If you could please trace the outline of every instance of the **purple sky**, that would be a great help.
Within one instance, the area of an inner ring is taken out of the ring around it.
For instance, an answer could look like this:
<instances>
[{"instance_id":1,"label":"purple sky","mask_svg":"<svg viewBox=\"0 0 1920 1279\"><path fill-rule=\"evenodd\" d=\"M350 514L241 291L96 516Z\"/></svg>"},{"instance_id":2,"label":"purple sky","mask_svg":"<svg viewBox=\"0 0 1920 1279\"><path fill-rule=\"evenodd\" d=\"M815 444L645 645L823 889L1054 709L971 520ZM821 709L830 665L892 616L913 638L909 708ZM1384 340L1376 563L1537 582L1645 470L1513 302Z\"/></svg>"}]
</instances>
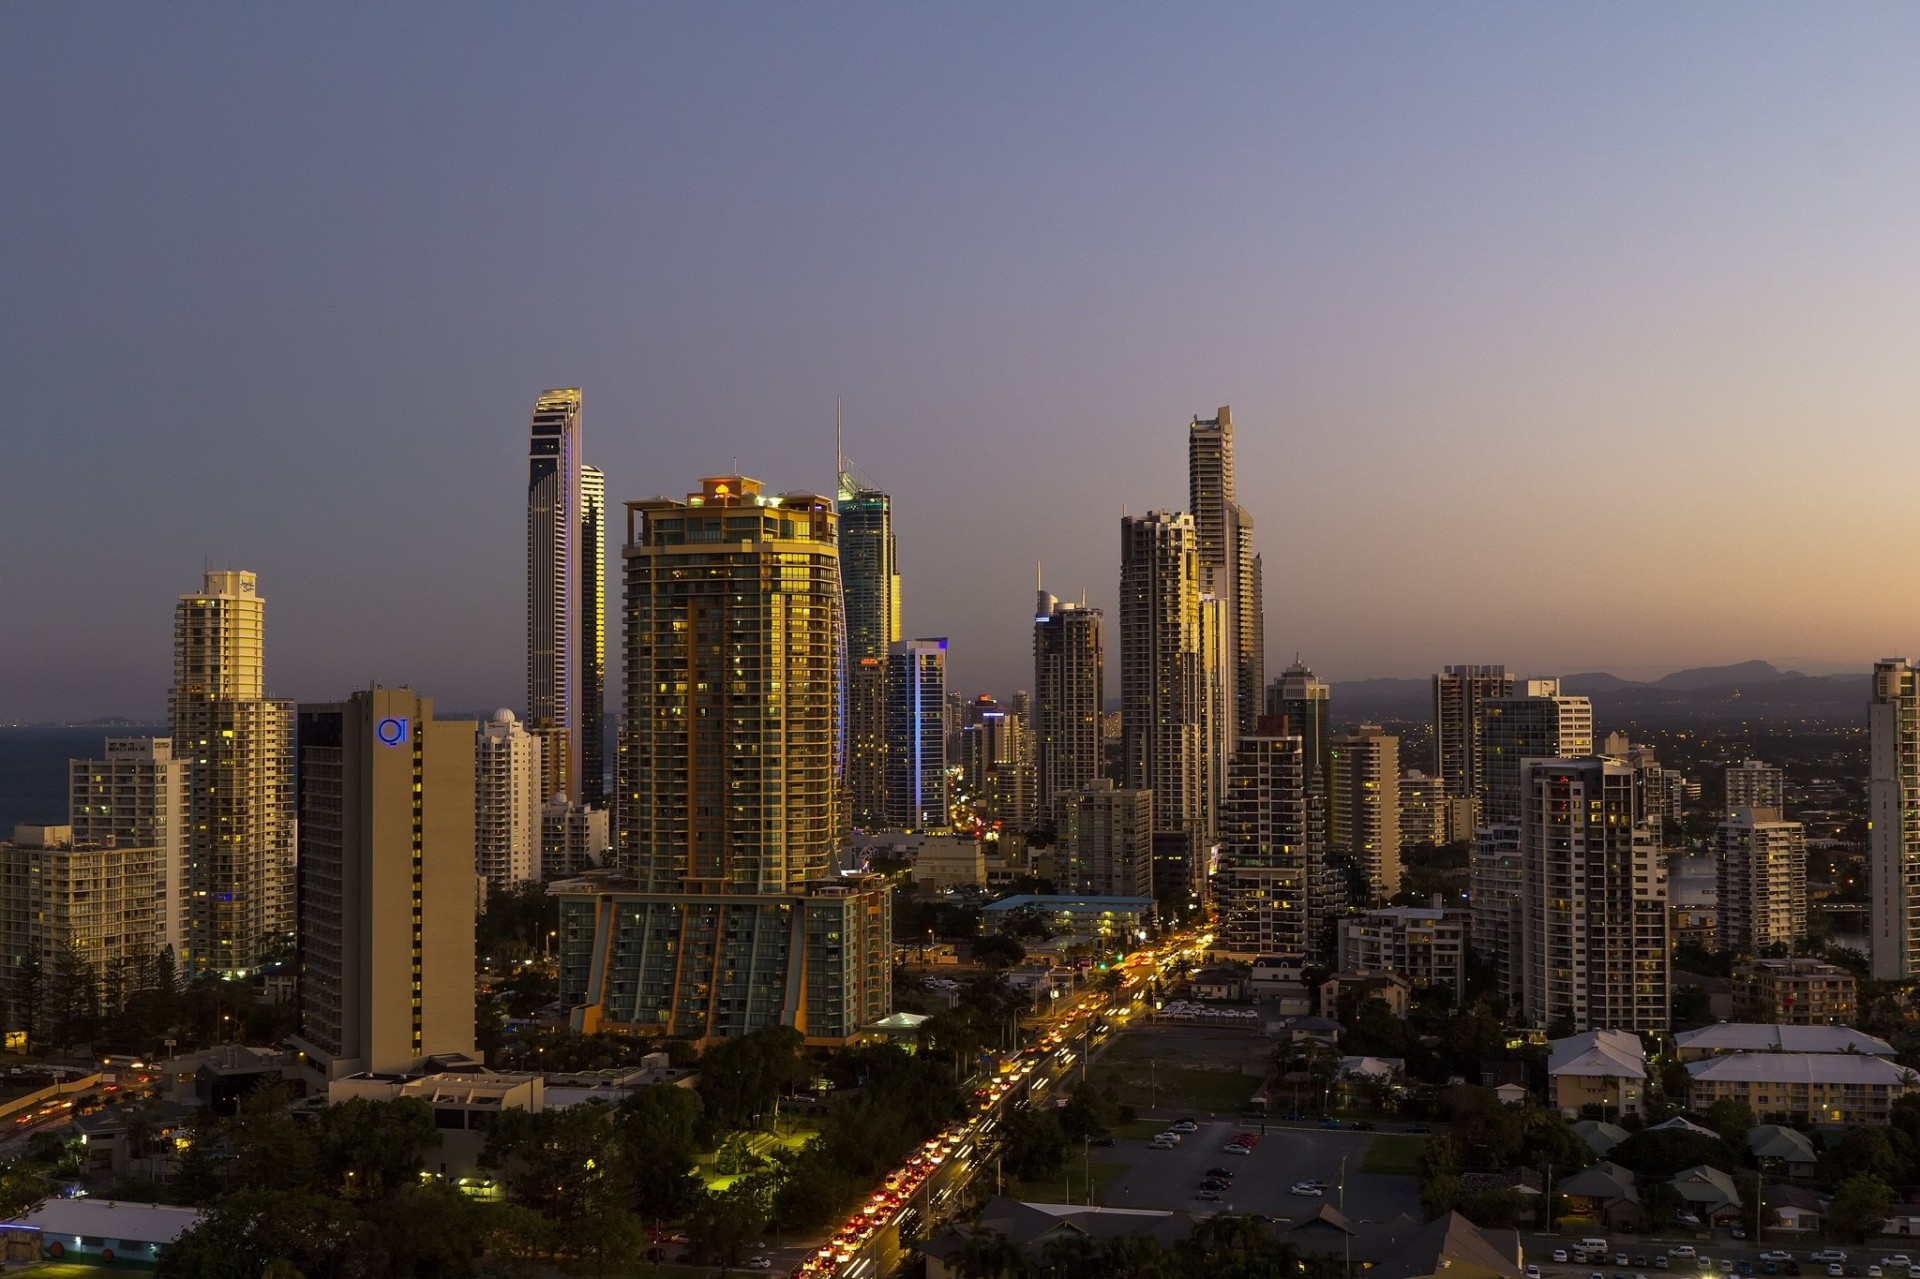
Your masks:
<instances>
[{"instance_id":1,"label":"purple sky","mask_svg":"<svg viewBox=\"0 0 1920 1279\"><path fill-rule=\"evenodd\" d=\"M521 703L524 430L539 389L584 387L586 447L617 499L674 492L735 464L782 490L830 484L833 396L845 395L849 456L896 498L907 632L950 635L955 688L1026 686L1034 559L1057 592L1112 602L1121 510L1185 505L1184 423L1234 405L1242 492L1265 556L1271 664L1300 653L1325 676L1418 675L1457 660L1632 674L1757 656L1819 670L1920 649L1920 594L1911 583L1920 386L1920 8L1891 5L970 5L0 6L0 370L7 462L0 470L0 721L161 710L173 597L196 587L203 561L257 570L269 608L269 683L283 696L329 698L372 678L421 686L449 708Z\"/></svg>"}]
</instances>

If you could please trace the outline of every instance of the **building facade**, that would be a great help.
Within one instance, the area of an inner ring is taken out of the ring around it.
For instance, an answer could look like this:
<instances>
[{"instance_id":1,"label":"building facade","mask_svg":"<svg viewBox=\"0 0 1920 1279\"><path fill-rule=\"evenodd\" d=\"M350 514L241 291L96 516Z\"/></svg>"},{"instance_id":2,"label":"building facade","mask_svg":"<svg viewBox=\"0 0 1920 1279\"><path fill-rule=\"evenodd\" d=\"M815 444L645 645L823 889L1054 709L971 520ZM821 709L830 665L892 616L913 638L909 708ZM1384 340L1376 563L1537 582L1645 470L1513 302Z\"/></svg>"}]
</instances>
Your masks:
<instances>
[{"instance_id":1,"label":"building facade","mask_svg":"<svg viewBox=\"0 0 1920 1279\"><path fill-rule=\"evenodd\" d=\"M299 1030L295 1038L310 1077L324 1081L357 1072L406 1072L431 1055L471 1056L474 1048L475 875L474 855L476 723L434 719L430 700L409 690L374 687L339 703L302 705L298 721L300 827L298 969Z\"/></svg>"},{"instance_id":2,"label":"building facade","mask_svg":"<svg viewBox=\"0 0 1920 1279\"><path fill-rule=\"evenodd\" d=\"M1239 955L1300 955L1320 961L1332 955L1332 922L1336 911L1335 881L1327 854L1323 812L1308 784L1309 766L1304 738L1281 732L1278 718L1256 724L1256 733L1243 737L1230 765L1220 816L1221 864L1215 885L1221 947Z\"/></svg>"},{"instance_id":3,"label":"building facade","mask_svg":"<svg viewBox=\"0 0 1920 1279\"><path fill-rule=\"evenodd\" d=\"M942 830L951 826L947 772L948 702L946 683L946 638L921 638L894 644L888 654L887 699L886 819L888 827L907 830Z\"/></svg>"},{"instance_id":4,"label":"building facade","mask_svg":"<svg viewBox=\"0 0 1920 1279\"><path fill-rule=\"evenodd\" d=\"M1858 1013L1858 982L1850 970L1813 958L1758 958L1745 961L1735 966L1733 979L1736 1016L1752 1021L1785 1025L1818 1026L1849 1026Z\"/></svg>"},{"instance_id":5,"label":"building facade","mask_svg":"<svg viewBox=\"0 0 1920 1279\"><path fill-rule=\"evenodd\" d=\"M104 759L69 761L69 820L74 846L88 848L151 848L157 851L155 924L158 946L171 947L177 960L185 953L191 900L188 869L189 782L187 761L175 755L171 738L106 738Z\"/></svg>"},{"instance_id":6,"label":"building facade","mask_svg":"<svg viewBox=\"0 0 1920 1279\"><path fill-rule=\"evenodd\" d=\"M249 973L287 944L293 929L294 808L291 703L264 697L264 604L251 571L208 571L202 592L180 597L174 615L174 677L169 704L174 756L187 762L189 790L187 844L188 909L185 924L185 971L195 975Z\"/></svg>"},{"instance_id":7,"label":"building facade","mask_svg":"<svg viewBox=\"0 0 1920 1279\"><path fill-rule=\"evenodd\" d=\"M712 476L685 499L630 502L625 547L625 687L615 869L560 884L560 997L576 1030L606 1029L713 1041L784 1023L816 1043L842 1043L891 1011L890 890L879 877L840 876L842 628L836 504L811 493L767 494L756 479Z\"/></svg>"},{"instance_id":8,"label":"building facade","mask_svg":"<svg viewBox=\"0 0 1920 1279\"><path fill-rule=\"evenodd\" d=\"M1151 792L1119 789L1107 778L1094 779L1084 789L1061 796L1059 838L1067 869L1063 891L1098 896L1151 897L1153 885L1153 798Z\"/></svg>"},{"instance_id":9,"label":"building facade","mask_svg":"<svg viewBox=\"0 0 1920 1279\"><path fill-rule=\"evenodd\" d=\"M996 704L979 712L978 721L963 730L960 760L966 788L976 817L985 824L1024 831L1034 822L1033 761L1027 718L1018 712L1010 714Z\"/></svg>"},{"instance_id":10,"label":"building facade","mask_svg":"<svg viewBox=\"0 0 1920 1279\"><path fill-rule=\"evenodd\" d=\"M1203 589L1222 601L1226 659L1221 678L1230 730L1222 736L1222 752L1230 752L1238 735L1252 731L1261 712L1264 687L1264 637L1261 562L1253 547L1253 519L1235 499L1232 409L1221 405L1213 419L1194 418L1189 427L1189 471L1190 507L1196 532Z\"/></svg>"},{"instance_id":11,"label":"building facade","mask_svg":"<svg viewBox=\"0 0 1920 1279\"><path fill-rule=\"evenodd\" d=\"M1769 810L1777 816L1785 814L1785 773L1780 767L1749 758L1738 765L1729 765L1724 771L1727 812L1737 808Z\"/></svg>"},{"instance_id":12,"label":"building facade","mask_svg":"<svg viewBox=\"0 0 1920 1279\"><path fill-rule=\"evenodd\" d=\"M161 850L149 844L77 845L71 826L16 826L12 841L0 843L0 941L11 979L5 984L13 999L7 1029L24 1029L31 1014L19 974L23 967L36 967L42 992L69 951L82 957L103 987L112 975L152 959L164 945L161 885L165 882ZM38 1014L43 1025L50 1012L43 997Z\"/></svg>"},{"instance_id":13,"label":"building facade","mask_svg":"<svg viewBox=\"0 0 1920 1279\"><path fill-rule=\"evenodd\" d=\"M900 639L900 586L889 494L861 484L840 464L836 504L847 643L847 794L852 825L865 831L886 825L887 770L888 653Z\"/></svg>"},{"instance_id":14,"label":"building facade","mask_svg":"<svg viewBox=\"0 0 1920 1279\"><path fill-rule=\"evenodd\" d=\"M1523 881L1522 1010L1534 1026L1645 1032L1667 1027L1669 1010L1668 894L1665 865L1647 825L1637 776L1631 766L1598 758L1532 761L1522 768L1521 872Z\"/></svg>"},{"instance_id":15,"label":"building facade","mask_svg":"<svg viewBox=\"0 0 1920 1279\"><path fill-rule=\"evenodd\" d=\"M1464 912L1433 906L1381 908L1339 920L1336 966L1342 970L1386 970L1403 974L1415 988L1442 988L1451 990L1457 999L1464 994L1468 921Z\"/></svg>"},{"instance_id":16,"label":"building facade","mask_svg":"<svg viewBox=\"0 0 1920 1279\"><path fill-rule=\"evenodd\" d=\"M592 646L598 643L600 678L604 679L604 610L596 621L593 610L604 601L604 533L605 511L604 480L594 471L592 483L598 494L597 545L589 547L588 490L581 449L581 393L576 387L543 391L535 401L529 435L527 531L527 725L545 737L548 798L556 793L584 803L589 799L587 759L589 703L604 705L604 686L592 686ZM597 758L600 715L595 711L592 730Z\"/></svg>"},{"instance_id":17,"label":"building facade","mask_svg":"<svg viewBox=\"0 0 1920 1279\"><path fill-rule=\"evenodd\" d=\"M1366 882L1374 903L1384 902L1399 891L1401 877L1400 770L1399 739L1375 725L1362 725L1333 737L1329 754L1329 845L1335 856L1345 859Z\"/></svg>"},{"instance_id":18,"label":"building facade","mask_svg":"<svg viewBox=\"0 0 1920 1279\"><path fill-rule=\"evenodd\" d=\"M478 726L475 745L475 869L492 890L503 891L527 881L540 878L542 841L541 740L526 732L510 710L503 708Z\"/></svg>"},{"instance_id":19,"label":"building facade","mask_svg":"<svg viewBox=\"0 0 1920 1279\"><path fill-rule=\"evenodd\" d=\"M1033 639L1035 674L1030 716L1035 780L1035 808L1039 819L1055 818L1055 796L1080 790L1103 773L1104 741L1102 722L1105 695L1102 610L1059 600L1042 589L1038 595Z\"/></svg>"},{"instance_id":20,"label":"building facade","mask_svg":"<svg viewBox=\"0 0 1920 1279\"><path fill-rule=\"evenodd\" d=\"M1589 698L1561 695L1559 679L1530 679L1519 682L1511 696L1486 698L1483 703L1481 788L1479 795L1483 824L1492 825L1519 820L1524 800L1522 768L1528 759L1577 759L1594 755L1593 717Z\"/></svg>"},{"instance_id":21,"label":"building facade","mask_svg":"<svg viewBox=\"0 0 1920 1279\"><path fill-rule=\"evenodd\" d=\"M1776 945L1788 945L1808 935L1807 857L1806 832L1802 823L1766 819L1779 813L1776 807L1758 809L1742 807L1730 810L1728 818L1716 827L1714 846L1718 892L1718 946L1751 956Z\"/></svg>"},{"instance_id":22,"label":"building facade","mask_svg":"<svg viewBox=\"0 0 1920 1279\"><path fill-rule=\"evenodd\" d=\"M1515 684L1503 665L1470 664L1447 666L1433 677L1434 717L1434 773L1447 797L1476 798L1482 791L1484 704L1489 699L1510 696Z\"/></svg>"},{"instance_id":23,"label":"building facade","mask_svg":"<svg viewBox=\"0 0 1920 1279\"><path fill-rule=\"evenodd\" d=\"M1873 671L1869 712L1869 868L1872 976L1880 980L1904 980L1920 974L1920 670L1903 657L1877 661Z\"/></svg>"}]
</instances>

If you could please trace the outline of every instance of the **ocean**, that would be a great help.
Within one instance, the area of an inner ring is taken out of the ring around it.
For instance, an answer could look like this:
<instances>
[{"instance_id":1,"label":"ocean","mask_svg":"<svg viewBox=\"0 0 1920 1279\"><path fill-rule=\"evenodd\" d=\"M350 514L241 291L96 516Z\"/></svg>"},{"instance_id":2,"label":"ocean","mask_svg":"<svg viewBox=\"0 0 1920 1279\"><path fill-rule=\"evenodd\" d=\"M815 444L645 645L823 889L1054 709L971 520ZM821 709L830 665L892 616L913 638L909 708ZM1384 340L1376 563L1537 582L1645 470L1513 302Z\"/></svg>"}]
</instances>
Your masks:
<instances>
[{"instance_id":1,"label":"ocean","mask_svg":"<svg viewBox=\"0 0 1920 1279\"><path fill-rule=\"evenodd\" d=\"M64 824L67 819L67 790L68 760L76 758L103 758L105 740L110 736L165 736L165 725L113 725L89 727L0 727L0 838L10 838L15 824Z\"/></svg>"}]
</instances>

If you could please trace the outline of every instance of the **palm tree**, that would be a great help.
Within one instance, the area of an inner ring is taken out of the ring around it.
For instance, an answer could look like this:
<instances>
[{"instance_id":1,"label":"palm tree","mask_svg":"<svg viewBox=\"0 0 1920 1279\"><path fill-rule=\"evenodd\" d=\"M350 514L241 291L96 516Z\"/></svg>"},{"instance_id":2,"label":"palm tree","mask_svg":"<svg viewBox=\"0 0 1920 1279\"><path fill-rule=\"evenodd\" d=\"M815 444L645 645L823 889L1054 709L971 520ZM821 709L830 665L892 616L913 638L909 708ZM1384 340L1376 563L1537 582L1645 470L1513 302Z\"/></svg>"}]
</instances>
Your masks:
<instances>
[{"instance_id":1,"label":"palm tree","mask_svg":"<svg viewBox=\"0 0 1920 1279\"><path fill-rule=\"evenodd\" d=\"M975 1225L966 1236L959 1251L954 1255L951 1268L957 1279L1020 1279L1029 1273L1027 1258L1005 1235Z\"/></svg>"},{"instance_id":2,"label":"palm tree","mask_svg":"<svg viewBox=\"0 0 1920 1279\"><path fill-rule=\"evenodd\" d=\"M1040 1259L1040 1271L1050 1279L1097 1279L1112 1272L1101 1264L1100 1250L1093 1240L1076 1230L1070 1230L1047 1241L1042 1247Z\"/></svg>"}]
</instances>

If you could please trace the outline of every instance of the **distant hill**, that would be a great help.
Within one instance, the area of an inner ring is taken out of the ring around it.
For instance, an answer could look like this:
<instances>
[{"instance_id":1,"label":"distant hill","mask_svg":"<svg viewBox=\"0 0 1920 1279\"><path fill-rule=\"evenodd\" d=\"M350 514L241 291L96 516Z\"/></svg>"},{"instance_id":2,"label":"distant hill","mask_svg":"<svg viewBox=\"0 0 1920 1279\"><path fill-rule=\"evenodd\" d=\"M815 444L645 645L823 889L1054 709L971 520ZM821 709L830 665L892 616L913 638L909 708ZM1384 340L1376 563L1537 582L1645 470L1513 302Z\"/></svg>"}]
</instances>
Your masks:
<instances>
[{"instance_id":1,"label":"distant hill","mask_svg":"<svg viewBox=\"0 0 1920 1279\"><path fill-rule=\"evenodd\" d=\"M1782 671L1767 662L1758 660L1717 667L1688 668L1650 682L1630 680L1599 671L1564 676L1561 684L1566 693L1591 697L1597 720L1603 728L1629 720L1652 723L1679 723L1778 718L1807 718L1864 722L1871 680L1866 673L1815 677L1795 671ZM1364 719L1428 720L1432 715L1430 679L1398 679L1384 678L1337 683L1332 686L1333 716L1342 725Z\"/></svg>"}]
</instances>

